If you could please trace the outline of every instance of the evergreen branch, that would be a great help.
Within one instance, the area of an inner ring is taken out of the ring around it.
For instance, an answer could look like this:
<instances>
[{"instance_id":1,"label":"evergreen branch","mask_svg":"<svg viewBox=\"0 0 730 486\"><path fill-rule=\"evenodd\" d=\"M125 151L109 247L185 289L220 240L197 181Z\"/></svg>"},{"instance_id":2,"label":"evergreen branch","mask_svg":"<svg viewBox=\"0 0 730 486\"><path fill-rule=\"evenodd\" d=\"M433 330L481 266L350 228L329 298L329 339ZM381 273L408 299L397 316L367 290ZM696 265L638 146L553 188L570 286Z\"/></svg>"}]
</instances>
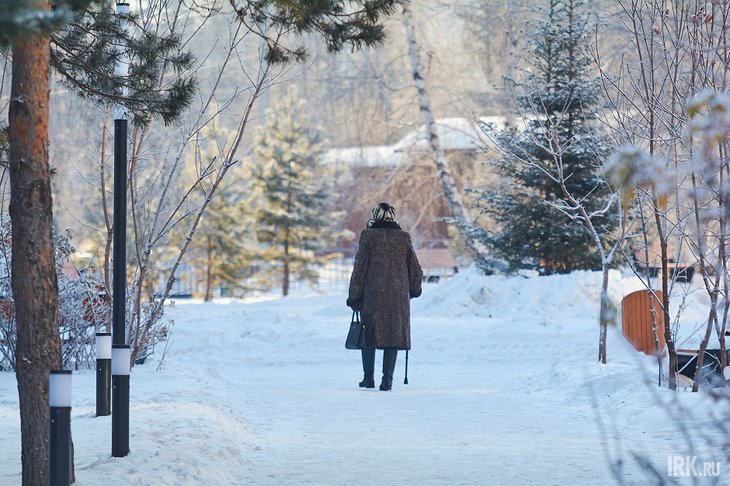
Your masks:
<instances>
[{"instance_id":1,"label":"evergreen branch","mask_svg":"<svg viewBox=\"0 0 730 486\"><path fill-rule=\"evenodd\" d=\"M376 46L383 42L384 28L379 22L383 17L394 13L401 2L397 0L361 0L322 2L292 1L286 0L228 0L234 10L238 19L265 41L268 47L266 58L269 63L274 64L305 61L307 57L307 51L302 45L287 47L278 43L272 43L271 38L264 31L263 26L271 27L277 30L285 26L287 32L300 36L307 33L317 33L322 37L329 52L335 53L340 51L346 46L350 46L353 50ZM362 4L361 8L349 8Z\"/></svg>"}]
</instances>

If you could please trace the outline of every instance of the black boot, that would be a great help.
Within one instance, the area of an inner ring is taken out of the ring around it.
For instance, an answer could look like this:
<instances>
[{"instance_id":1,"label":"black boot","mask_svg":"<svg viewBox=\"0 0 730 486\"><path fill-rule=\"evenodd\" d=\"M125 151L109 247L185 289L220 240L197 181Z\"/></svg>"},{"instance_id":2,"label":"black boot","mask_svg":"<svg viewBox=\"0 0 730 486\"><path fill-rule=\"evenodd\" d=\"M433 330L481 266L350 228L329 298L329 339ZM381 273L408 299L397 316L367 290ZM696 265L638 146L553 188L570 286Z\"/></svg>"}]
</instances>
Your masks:
<instances>
[{"instance_id":1,"label":"black boot","mask_svg":"<svg viewBox=\"0 0 730 486\"><path fill-rule=\"evenodd\" d=\"M370 349L361 349L363 366L364 375L364 379L359 383L359 387L366 388L374 388L374 377L375 355L375 348Z\"/></svg>"},{"instance_id":2,"label":"black boot","mask_svg":"<svg viewBox=\"0 0 730 486\"><path fill-rule=\"evenodd\" d=\"M392 389L393 375L394 373L397 355L397 348L385 348L383 354L383 377L380 386L380 391L387 391Z\"/></svg>"}]
</instances>

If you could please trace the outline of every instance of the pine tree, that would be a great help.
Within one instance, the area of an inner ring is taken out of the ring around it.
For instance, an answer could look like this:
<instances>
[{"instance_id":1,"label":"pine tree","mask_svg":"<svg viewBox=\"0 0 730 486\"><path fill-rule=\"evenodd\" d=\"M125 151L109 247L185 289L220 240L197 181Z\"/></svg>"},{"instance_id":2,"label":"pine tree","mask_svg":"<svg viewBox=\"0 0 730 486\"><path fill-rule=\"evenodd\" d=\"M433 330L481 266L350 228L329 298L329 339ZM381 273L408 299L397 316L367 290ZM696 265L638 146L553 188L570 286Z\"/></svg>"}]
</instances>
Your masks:
<instances>
[{"instance_id":1,"label":"pine tree","mask_svg":"<svg viewBox=\"0 0 730 486\"><path fill-rule=\"evenodd\" d=\"M236 295L248 289L244 284L245 278L253 263L253 258L245 245L251 241L249 235L250 225L246 214L241 204L242 198L240 190L229 188L210 203L200 237L204 247L205 257L205 301L212 300L212 289L217 285L221 285L227 288L229 293Z\"/></svg>"},{"instance_id":2,"label":"pine tree","mask_svg":"<svg viewBox=\"0 0 730 486\"><path fill-rule=\"evenodd\" d=\"M316 281L315 267L323 260L315 254L325 246L326 229L331 219L326 173L319 161L321 142L319 134L309 126L305 115L305 102L296 99L295 90L290 90L286 102L288 110L281 115L270 117L264 127L260 127L257 134L255 153L256 160L252 168L253 209L258 241L265 246L259 255L265 262L281 266L273 270L281 277L282 295L288 295L292 275Z\"/></svg>"},{"instance_id":3,"label":"pine tree","mask_svg":"<svg viewBox=\"0 0 730 486\"><path fill-rule=\"evenodd\" d=\"M8 115L8 162L11 188L12 254L11 282L17 322L17 377L21 419L23 484L48 484L48 378L50 369L60 369L62 365L60 339L56 319L58 307L58 283L53 260L51 173L49 161L48 113L51 66L55 67L70 84L79 75L93 81L84 86L76 83L79 93L92 93L102 103L110 98L122 102L117 91L101 92L96 88L114 77L114 56L98 59L93 53L117 51L112 47L115 41L123 44L132 38L122 36L118 21L109 21L104 24L105 49L92 49L87 40L99 33L90 20L99 15L112 19L109 0L0 0L0 48L10 47L12 60L12 82ZM144 121L159 115L167 122L174 120L192 99L194 82L187 80L169 90L162 90L140 100L129 99L128 107ZM116 82L126 84L145 79L148 70L175 66L185 69L193 59L185 54L169 63L159 54L172 52L177 45L174 40L158 43L156 38L154 45L167 45L167 50L128 49L139 56L129 78ZM75 31L80 33L70 40L67 34ZM150 102L150 110L145 109L144 100ZM167 103L153 105L161 99L166 99Z\"/></svg>"},{"instance_id":4,"label":"pine tree","mask_svg":"<svg viewBox=\"0 0 730 486\"><path fill-rule=\"evenodd\" d=\"M235 180L215 195L209 204L204 218L191 245L191 252L197 256L191 262L197 273L204 276L204 301L212 300L212 289L220 284L229 289L235 294L247 290L244 281L253 264L253 256L251 248L255 242L252 236L252 223L250 214L246 210L246 195L245 177L239 165L233 168ZM213 127L203 130L203 138L196 143L195 160L187 166L182 182L183 187L190 187L191 182L196 184L196 194L190 197L194 205L200 204L212 188L210 178L200 174L200 167L206 166L212 157L220 157L226 150L226 143L233 139L226 132Z\"/></svg>"},{"instance_id":5,"label":"pine tree","mask_svg":"<svg viewBox=\"0 0 730 486\"><path fill-rule=\"evenodd\" d=\"M50 369L62 369L61 342L56 321L58 306L58 284L53 254L51 178L49 155L48 119L50 70L50 32L66 23L85 2L58 2L53 9L50 0L35 0L17 1L1 0L0 5L0 47L10 47L12 51L12 82L8 115L8 156L11 191L10 213L12 224L12 241L11 284L15 307L16 327L16 376L19 394L21 429L22 485L48 484L49 434L50 419L48 406Z\"/></svg>"},{"instance_id":6,"label":"pine tree","mask_svg":"<svg viewBox=\"0 0 730 486\"><path fill-rule=\"evenodd\" d=\"M239 20L248 29L263 39L266 44L265 58L268 63L279 64L304 61L307 57L308 53L300 38L305 34L317 34L324 42L329 53L338 53L346 46L354 50L380 45L385 37L384 17L395 12L403 0L229 0ZM290 33L298 34L291 37Z\"/></svg>"},{"instance_id":7,"label":"pine tree","mask_svg":"<svg viewBox=\"0 0 730 486\"><path fill-rule=\"evenodd\" d=\"M136 125L148 123L155 118L161 118L166 125L173 122L190 106L197 88L195 77L191 70L195 59L190 51L185 50L178 35L162 35L150 29L137 28L127 29L124 24L141 25L138 15L133 13L117 14L111 0L97 0L98 5L81 9L67 26L52 35L51 65L61 75L60 82L81 97L90 99L101 104L112 102L122 105L133 117ZM115 73L115 68L121 56L130 61L128 74L124 78ZM161 73L166 73L165 83L160 87Z\"/></svg>"},{"instance_id":8,"label":"pine tree","mask_svg":"<svg viewBox=\"0 0 730 486\"><path fill-rule=\"evenodd\" d=\"M590 60L585 49L586 18L580 18L581 2L574 0L550 0L546 14L531 37L526 56L531 65L522 95L515 97L515 103L526 119L523 128L507 128L498 133L497 140L505 156L492 163L502 177L500 189L483 191L480 200L481 209L492 217L497 226L496 232L487 232L483 238L499 258L505 259L512 269L526 268L537 269L543 274L564 273L579 269L601 269L601 263L590 235L579 222L574 221L560 210L562 195L559 185L539 169L553 167L553 154L545 143L545 130L554 130L554 138L564 150L562 154L569 190L582 198L589 212L604 207L610 193L597 171L601 157L608 151L605 143L593 133L591 121L594 117L591 112L597 101L594 80L589 77L588 69ZM608 230L615 227L615 219L607 217L596 222Z\"/></svg>"}]
</instances>

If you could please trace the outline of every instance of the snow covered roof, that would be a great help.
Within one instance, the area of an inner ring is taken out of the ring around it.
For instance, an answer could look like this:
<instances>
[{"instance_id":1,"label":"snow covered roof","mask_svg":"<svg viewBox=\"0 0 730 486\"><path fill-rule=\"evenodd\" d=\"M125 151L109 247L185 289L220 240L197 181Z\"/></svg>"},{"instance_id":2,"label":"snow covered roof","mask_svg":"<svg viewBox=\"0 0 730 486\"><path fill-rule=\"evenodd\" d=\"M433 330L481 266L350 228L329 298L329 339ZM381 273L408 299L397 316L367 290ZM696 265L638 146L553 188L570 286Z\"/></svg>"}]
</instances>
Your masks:
<instances>
[{"instance_id":1,"label":"snow covered roof","mask_svg":"<svg viewBox=\"0 0 730 486\"><path fill-rule=\"evenodd\" d=\"M323 162L331 164L339 163L351 166L370 166L399 165L403 158L403 154L395 151L393 146L371 146L367 147L334 148L325 151L323 155Z\"/></svg>"},{"instance_id":2,"label":"snow covered roof","mask_svg":"<svg viewBox=\"0 0 730 486\"><path fill-rule=\"evenodd\" d=\"M436 121L436 131L443 150L471 150L478 149L483 143L480 139L481 132L474 121L464 118L447 118ZM430 150L424 125L419 130L410 132L405 137L395 144L396 150L408 152Z\"/></svg>"},{"instance_id":3,"label":"snow covered roof","mask_svg":"<svg viewBox=\"0 0 730 486\"><path fill-rule=\"evenodd\" d=\"M421 126L418 130L414 130L392 145L388 145L361 147L335 148L326 151L323 155L323 162L333 164L338 163L350 166L363 166L367 167L384 166L397 166L410 156L428 151L429 147L425 126ZM485 138L474 119L460 118L444 118L436 121L436 131L440 141L442 149L446 151L461 150L480 150L486 143ZM480 121L499 125L504 123L504 117L481 117Z\"/></svg>"}]
</instances>

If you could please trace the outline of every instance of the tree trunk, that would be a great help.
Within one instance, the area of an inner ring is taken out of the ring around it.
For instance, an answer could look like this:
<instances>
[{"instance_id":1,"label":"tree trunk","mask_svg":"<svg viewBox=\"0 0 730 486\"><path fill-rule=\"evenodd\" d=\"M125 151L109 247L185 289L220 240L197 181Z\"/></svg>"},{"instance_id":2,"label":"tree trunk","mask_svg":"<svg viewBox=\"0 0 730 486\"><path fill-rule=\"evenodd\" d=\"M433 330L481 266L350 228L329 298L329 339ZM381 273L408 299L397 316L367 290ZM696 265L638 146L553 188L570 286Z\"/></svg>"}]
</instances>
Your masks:
<instances>
[{"instance_id":1,"label":"tree trunk","mask_svg":"<svg viewBox=\"0 0 730 486\"><path fill-rule=\"evenodd\" d=\"M290 283L290 264L289 260L290 246L290 230L288 222L284 228L284 244L283 279L282 296L288 296ZM292 203L292 185L291 180L288 183L288 187L286 209L287 215L291 215Z\"/></svg>"},{"instance_id":2,"label":"tree trunk","mask_svg":"<svg viewBox=\"0 0 730 486\"><path fill-rule=\"evenodd\" d=\"M58 303L58 286L53 253L51 180L48 152L49 69L50 44L49 35L35 35L17 39L12 46L12 82L9 112L10 168L11 197L10 212L12 223L12 288L15 304L17 331L16 375L19 395L21 429L22 485L48 485L49 447L49 374L52 369L62 369L61 347L56 318ZM29 8L50 11L50 0L36 0L28 3Z\"/></svg>"},{"instance_id":3,"label":"tree trunk","mask_svg":"<svg viewBox=\"0 0 730 486\"><path fill-rule=\"evenodd\" d=\"M409 56L413 77L418 93L419 110L421 115L421 121L425 126L430 152L436 167L437 174L456 226L467 247L478 264L485 272L490 270L487 260L486 249L470 233L471 220L460 196L449 162L444 155L436 129L435 119L433 113L423 74L423 69L417 42L413 30L409 9L407 5L403 9L402 19L407 39Z\"/></svg>"},{"instance_id":4,"label":"tree trunk","mask_svg":"<svg viewBox=\"0 0 730 486\"><path fill-rule=\"evenodd\" d=\"M205 302L209 302L211 300L212 274L212 250L213 252L212 243L212 238L208 235L206 241L207 258L206 267L206 288L204 300Z\"/></svg>"},{"instance_id":5,"label":"tree trunk","mask_svg":"<svg viewBox=\"0 0 730 486\"><path fill-rule=\"evenodd\" d=\"M602 282L600 306L600 311L599 356L599 361L605 365L607 362L607 329L608 323L612 318L612 314L610 310L610 304L608 296L609 272L610 268L609 265L604 262L602 266Z\"/></svg>"},{"instance_id":6,"label":"tree trunk","mask_svg":"<svg viewBox=\"0 0 730 486\"><path fill-rule=\"evenodd\" d=\"M718 296L716 291L710 295L711 301L711 305L710 314L706 325L705 334L701 342L696 363L695 372L695 377L692 389L693 393L699 391L700 384L704 380L703 371L705 351L707 350L709 340L712 334L713 326L717 321L716 304Z\"/></svg>"},{"instance_id":7,"label":"tree trunk","mask_svg":"<svg viewBox=\"0 0 730 486\"><path fill-rule=\"evenodd\" d=\"M654 196L652 201L657 229L660 242L662 289L662 309L664 316L664 334L668 352L668 364L669 368L668 385L671 390L677 390L677 359L675 345L672 337L671 328L671 317L669 311L669 279L671 278L668 267L668 248L666 234L661 222L661 216L658 210L658 202Z\"/></svg>"},{"instance_id":8,"label":"tree trunk","mask_svg":"<svg viewBox=\"0 0 730 486\"><path fill-rule=\"evenodd\" d=\"M283 296L288 296L290 283L290 277L289 254L289 231L287 226L285 229L284 251L283 272L283 281L282 292Z\"/></svg>"},{"instance_id":9,"label":"tree trunk","mask_svg":"<svg viewBox=\"0 0 730 486\"><path fill-rule=\"evenodd\" d=\"M730 304L727 299L728 293L728 276L727 272L728 264L726 244L728 227L727 222L727 213L728 209L727 200L727 194L724 190L718 199L720 231L718 236L719 258L719 268L723 268L722 277L722 282L723 294L727 297L723 299L722 320L722 324L718 331L718 338L720 346L721 366L723 370L728 364L725 335L727 328L728 309L730 311ZM720 168L719 175L719 187L724 187L727 182L724 179L725 171L728 170L728 164L724 163ZM720 155L723 161L727 156L727 151L722 143L720 146L721 151Z\"/></svg>"},{"instance_id":10,"label":"tree trunk","mask_svg":"<svg viewBox=\"0 0 730 486\"><path fill-rule=\"evenodd\" d=\"M663 358L663 350L660 346L658 335L657 318L657 314L655 302L657 301L656 295L652 289L650 272L648 271L649 267L649 248L647 222L643 208L643 203L640 197L638 206L641 226L641 233L643 240L643 246L644 266L647 270L647 274L646 287L650 294L649 303L649 312L651 320L651 331L657 353L658 377L658 386L661 386L662 382L663 368L662 364Z\"/></svg>"}]
</instances>

